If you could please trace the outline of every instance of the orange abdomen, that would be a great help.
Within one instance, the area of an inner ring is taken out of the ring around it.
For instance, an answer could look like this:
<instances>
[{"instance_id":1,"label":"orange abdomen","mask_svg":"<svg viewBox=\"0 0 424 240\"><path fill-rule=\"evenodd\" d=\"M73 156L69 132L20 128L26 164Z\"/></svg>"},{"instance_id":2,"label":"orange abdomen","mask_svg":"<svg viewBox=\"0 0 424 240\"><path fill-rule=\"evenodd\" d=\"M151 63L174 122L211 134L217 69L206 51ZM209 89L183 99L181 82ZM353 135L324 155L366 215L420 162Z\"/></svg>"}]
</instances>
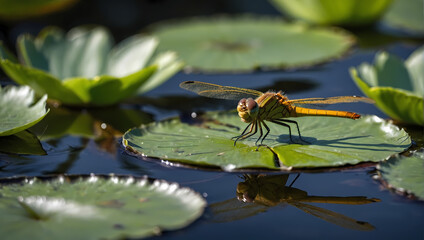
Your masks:
<instances>
[{"instance_id":1,"label":"orange abdomen","mask_svg":"<svg viewBox=\"0 0 424 240\"><path fill-rule=\"evenodd\" d=\"M356 119L360 118L361 115L353 112L341 111L330 110L312 109L299 107L295 107L295 117L308 116L325 116L338 117Z\"/></svg>"}]
</instances>

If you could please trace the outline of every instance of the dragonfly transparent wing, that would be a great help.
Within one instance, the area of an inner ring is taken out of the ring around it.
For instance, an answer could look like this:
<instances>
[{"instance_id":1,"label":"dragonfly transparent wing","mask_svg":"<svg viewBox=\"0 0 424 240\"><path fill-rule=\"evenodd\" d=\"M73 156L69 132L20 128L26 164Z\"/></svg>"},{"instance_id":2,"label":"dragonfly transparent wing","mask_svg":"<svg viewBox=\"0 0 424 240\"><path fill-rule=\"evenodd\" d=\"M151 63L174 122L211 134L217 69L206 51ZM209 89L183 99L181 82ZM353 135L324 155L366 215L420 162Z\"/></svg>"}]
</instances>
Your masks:
<instances>
[{"instance_id":1,"label":"dragonfly transparent wing","mask_svg":"<svg viewBox=\"0 0 424 240\"><path fill-rule=\"evenodd\" d=\"M243 98L249 98L249 97L254 99L263 94L262 92L254 90L234 87L228 86L223 86L215 84L208 83L195 81L185 81L180 84L181 88L194 92L202 96L213 98L232 100L239 100Z\"/></svg>"}]
</instances>

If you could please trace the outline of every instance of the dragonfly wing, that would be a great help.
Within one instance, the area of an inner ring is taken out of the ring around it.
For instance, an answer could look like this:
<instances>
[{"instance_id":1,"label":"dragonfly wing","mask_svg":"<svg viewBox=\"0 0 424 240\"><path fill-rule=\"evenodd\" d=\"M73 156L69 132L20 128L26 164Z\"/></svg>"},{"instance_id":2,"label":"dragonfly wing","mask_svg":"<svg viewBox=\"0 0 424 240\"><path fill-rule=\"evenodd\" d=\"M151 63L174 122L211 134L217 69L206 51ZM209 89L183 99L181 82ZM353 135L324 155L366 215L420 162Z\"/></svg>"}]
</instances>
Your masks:
<instances>
[{"instance_id":1,"label":"dragonfly wing","mask_svg":"<svg viewBox=\"0 0 424 240\"><path fill-rule=\"evenodd\" d=\"M352 96L337 96L339 97L319 98L313 98L301 99L289 100L288 103L295 105L317 105L330 104L345 103L358 102L371 103L375 103L372 99L364 97Z\"/></svg>"},{"instance_id":2,"label":"dragonfly wing","mask_svg":"<svg viewBox=\"0 0 424 240\"><path fill-rule=\"evenodd\" d=\"M255 98L263 94L262 92L254 90L234 87L228 86L223 86L215 84L208 83L195 81L185 81L180 84L181 88L194 92L202 96L221 99L235 100L239 100L242 98Z\"/></svg>"},{"instance_id":3,"label":"dragonfly wing","mask_svg":"<svg viewBox=\"0 0 424 240\"><path fill-rule=\"evenodd\" d=\"M315 206L293 201L288 203L292 205L303 211L330 223L338 225L342 227L357 230L366 231L370 231L376 228L370 224L366 222L359 221L338 213L322 208Z\"/></svg>"},{"instance_id":4,"label":"dragonfly wing","mask_svg":"<svg viewBox=\"0 0 424 240\"><path fill-rule=\"evenodd\" d=\"M233 198L224 201L210 204L209 207L212 213L212 218L210 219L214 222L229 222L243 219L251 217L263 212L264 212L269 208L266 206L254 203L249 203L240 202L237 198Z\"/></svg>"}]
</instances>

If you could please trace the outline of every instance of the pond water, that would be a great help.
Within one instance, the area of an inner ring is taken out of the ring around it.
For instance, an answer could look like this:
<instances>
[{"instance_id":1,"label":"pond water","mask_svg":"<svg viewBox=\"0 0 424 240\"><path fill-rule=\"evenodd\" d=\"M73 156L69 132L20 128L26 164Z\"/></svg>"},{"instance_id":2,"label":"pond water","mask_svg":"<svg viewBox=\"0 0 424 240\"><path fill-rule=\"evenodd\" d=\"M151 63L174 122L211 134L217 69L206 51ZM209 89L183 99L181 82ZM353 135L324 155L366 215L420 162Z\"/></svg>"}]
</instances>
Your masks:
<instances>
[{"instance_id":1,"label":"pond water","mask_svg":"<svg viewBox=\"0 0 424 240\"><path fill-rule=\"evenodd\" d=\"M349 95L362 95L349 76L348 68L364 62L372 62L377 51L384 49L401 57L405 58L424 42L419 40L403 39L375 33L376 31L352 30L359 37L358 46L342 59L305 70L289 71L256 72L251 74L220 75L191 74L179 73L157 89L118 108L102 109L52 109L50 115L61 116L50 122L48 117L32 129L42 140L42 145L47 152L45 156L0 154L0 177L49 175L54 174L106 174L110 173L152 177L177 182L182 186L187 186L202 194L208 202L208 207L202 217L189 226L181 230L163 233L159 239L191 239L242 238L246 239L265 238L307 239L319 237L325 239L395 239L399 238L424 239L424 203L398 195L386 189L373 178L376 168L372 165L356 168L345 168L328 171L302 172L294 182L298 173L291 174L263 172L249 172L251 179L258 173L265 186L266 179L281 178L281 185L287 180L286 188L281 187L278 194L290 197L292 201L271 201L270 206L250 203L237 200L237 186L246 186L244 173L239 172L233 173L222 172L212 169L195 169L177 166L155 159L145 159L128 154L122 146L120 136L125 130L149 122L177 116L188 119L192 112L212 110L233 109L237 103L198 97L177 87L182 81L191 80L262 90L268 89L285 90L290 98L300 98ZM346 109L364 114L374 114L383 118L388 118L371 104L345 104L334 109ZM406 127L419 147L424 147L423 128ZM368 204L348 204L347 197L362 196L375 201ZM301 190L309 196L307 201L295 201ZM2 84L8 83L4 77ZM254 189L254 183L248 187Z\"/></svg>"}]
</instances>

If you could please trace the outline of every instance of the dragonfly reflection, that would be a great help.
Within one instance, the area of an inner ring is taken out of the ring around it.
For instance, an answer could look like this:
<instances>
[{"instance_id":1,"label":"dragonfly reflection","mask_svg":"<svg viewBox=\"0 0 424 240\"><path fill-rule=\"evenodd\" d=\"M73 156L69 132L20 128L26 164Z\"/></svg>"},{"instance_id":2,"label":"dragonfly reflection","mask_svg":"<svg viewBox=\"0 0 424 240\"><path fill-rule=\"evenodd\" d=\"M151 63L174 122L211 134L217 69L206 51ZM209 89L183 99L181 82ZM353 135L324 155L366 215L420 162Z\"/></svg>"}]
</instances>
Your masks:
<instances>
[{"instance_id":1,"label":"dragonfly reflection","mask_svg":"<svg viewBox=\"0 0 424 240\"><path fill-rule=\"evenodd\" d=\"M322 208L304 203L307 202L358 205L381 201L375 198L369 198L362 196L343 197L327 196L310 196L304 191L291 186L293 183L286 187L286 185L289 175L285 174L282 175L244 175L245 181L238 184L237 189L237 198L230 199L225 201L212 204L210 206L214 215L212 219L217 222L228 222L247 218L266 211L271 207L288 204L323 220L342 227L356 230L365 231L373 230L374 226L366 222L359 221L338 213Z\"/></svg>"}]
</instances>

